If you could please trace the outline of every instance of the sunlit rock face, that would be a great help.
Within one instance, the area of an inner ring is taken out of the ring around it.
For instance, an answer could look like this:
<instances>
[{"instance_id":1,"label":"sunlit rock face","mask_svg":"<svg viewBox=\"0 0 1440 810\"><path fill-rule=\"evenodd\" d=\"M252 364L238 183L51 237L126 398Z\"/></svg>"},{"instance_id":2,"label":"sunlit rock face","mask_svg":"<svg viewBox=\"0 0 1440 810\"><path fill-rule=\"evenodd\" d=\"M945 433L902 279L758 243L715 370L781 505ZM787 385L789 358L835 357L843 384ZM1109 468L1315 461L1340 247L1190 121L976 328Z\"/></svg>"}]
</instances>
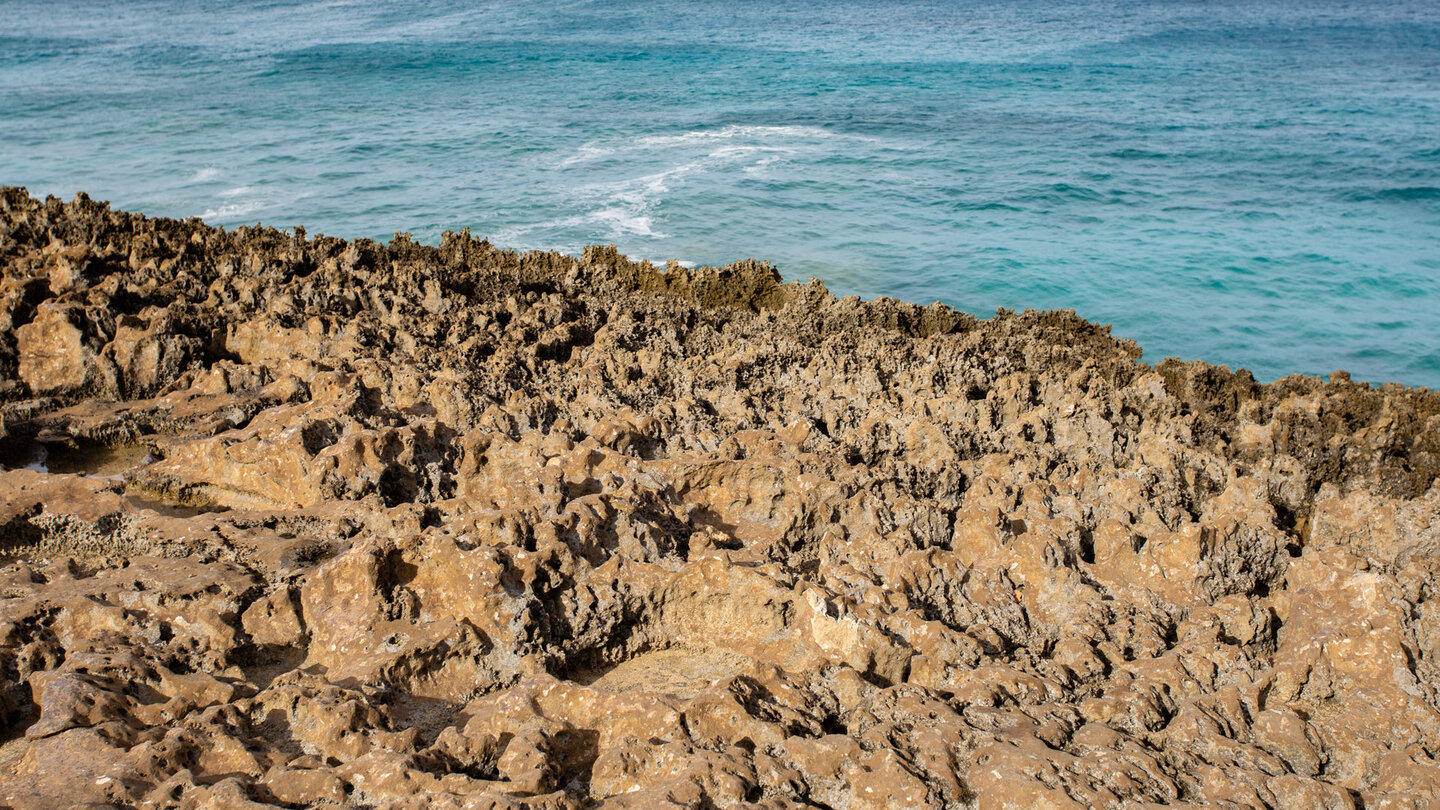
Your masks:
<instances>
[{"instance_id":1,"label":"sunlit rock face","mask_svg":"<svg viewBox=\"0 0 1440 810\"><path fill-rule=\"evenodd\" d=\"M0 747L0 803L8 806L601 808L708 807L1417 807L1440 800L1440 613L1433 604L1440 537L1440 395L1300 377L1269 384L1201 363L1140 364L1138 347L1068 313L1002 313L985 322L941 307L832 298L819 283L784 284L767 264L664 271L595 247L580 257L505 252L459 233L432 249L399 236L389 245L141 218L81 198L67 205L10 188L0 198L0 707L10 740Z\"/></svg>"}]
</instances>

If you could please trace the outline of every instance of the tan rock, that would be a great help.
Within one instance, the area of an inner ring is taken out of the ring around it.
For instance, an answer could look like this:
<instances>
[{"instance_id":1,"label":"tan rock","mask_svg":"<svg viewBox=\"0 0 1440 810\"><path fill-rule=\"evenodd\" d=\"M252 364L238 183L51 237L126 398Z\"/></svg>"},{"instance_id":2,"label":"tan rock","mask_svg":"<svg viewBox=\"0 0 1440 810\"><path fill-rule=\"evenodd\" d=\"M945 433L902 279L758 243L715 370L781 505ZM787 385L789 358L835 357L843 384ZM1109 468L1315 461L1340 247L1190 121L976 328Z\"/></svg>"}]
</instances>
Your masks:
<instances>
[{"instance_id":1,"label":"tan rock","mask_svg":"<svg viewBox=\"0 0 1440 810\"><path fill-rule=\"evenodd\" d=\"M345 783L333 774L325 770L285 769L265 776L264 784L276 801L287 804L311 805L329 803L340 805L345 803L347 795Z\"/></svg>"},{"instance_id":2,"label":"tan rock","mask_svg":"<svg viewBox=\"0 0 1440 810\"><path fill-rule=\"evenodd\" d=\"M0 190L0 324L0 593L0 712L15 739L0 750L0 804L11 806L550 808L1420 807L1440 790L1440 611L1433 600L1440 543L1440 394L1294 376L1272 384L1200 362L1139 363L1139 348L1068 312L1003 312L984 322L943 307L832 297L820 283L786 284L763 262L690 270L631 262L611 248L520 255L453 233L432 249L401 235L388 245L139 217L80 198L68 204Z\"/></svg>"},{"instance_id":3,"label":"tan rock","mask_svg":"<svg viewBox=\"0 0 1440 810\"><path fill-rule=\"evenodd\" d=\"M44 305L37 310L35 319L17 328L15 334L19 357L19 378L36 394L41 395L77 389L84 385L92 374L91 365L94 361L93 349L87 345L83 331L72 322L74 317L69 309L53 305Z\"/></svg>"}]
</instances>

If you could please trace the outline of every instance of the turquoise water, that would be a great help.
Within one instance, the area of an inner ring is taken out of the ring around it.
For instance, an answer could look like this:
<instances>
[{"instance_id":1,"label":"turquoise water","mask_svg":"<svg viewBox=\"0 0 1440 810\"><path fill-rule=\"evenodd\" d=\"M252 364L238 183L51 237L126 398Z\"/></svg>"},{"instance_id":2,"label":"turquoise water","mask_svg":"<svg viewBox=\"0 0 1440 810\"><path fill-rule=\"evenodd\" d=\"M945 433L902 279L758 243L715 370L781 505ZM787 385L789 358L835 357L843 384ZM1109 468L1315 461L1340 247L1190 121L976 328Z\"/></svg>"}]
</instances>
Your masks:
<instances>
[{"instance_id":1,"label":"turquoise water","mask_svg":"<svg viewBox=\"0 0 1440 810\"><path fill-rule=\"evenodd\" d=\"M0 13L0 182L67 197L78 190L151 215L200 215L213 224L307 225L311 233L384 238L401 229L433 244L442 230L467 227L501 245L578 251L586 243L613 242L632 256L712 264L753 256L773 260L788 278L822 277L835 292L945 302L984 317L998 307L1071 308L1141 342L1150 361L1173 355L1248 368L1261 378L1347 369L1358 379L1440 387L1440 3L1428 2L1099 2L610 2L85 2L2 0Z\"/></svg>"}]
</instances>

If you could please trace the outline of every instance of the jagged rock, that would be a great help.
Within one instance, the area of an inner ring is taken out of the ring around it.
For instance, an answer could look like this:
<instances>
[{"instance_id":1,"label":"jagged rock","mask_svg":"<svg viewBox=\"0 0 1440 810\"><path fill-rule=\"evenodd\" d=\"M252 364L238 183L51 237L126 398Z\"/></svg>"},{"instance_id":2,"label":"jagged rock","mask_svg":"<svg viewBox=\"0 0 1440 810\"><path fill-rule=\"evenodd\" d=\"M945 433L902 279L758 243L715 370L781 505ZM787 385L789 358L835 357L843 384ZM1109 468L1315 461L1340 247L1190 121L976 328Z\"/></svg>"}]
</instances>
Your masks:
<instances>
[{"instance_id":1,"label":"jagged rock","mask_svg":"<svg viewBox=\"0 0 1440 810\"><path fill-rule=\"evenodd\" d=\"M8 806L597 808L1410 807L1440 797L1440 565L1440 394L1295 376L1270 384L1204 362L1141 364L1138 347L1068 313L1002 312L985 322L943 307L832 298L820 283L788 284L760 261L692 270L631 262L611 248L520 255L453 233L432 249L399 234L390 245L142 218L79 197L69 204L6 188L0 197L0 711L13 740L0 755L0 803Z\"/></svg>"}]
</instances>

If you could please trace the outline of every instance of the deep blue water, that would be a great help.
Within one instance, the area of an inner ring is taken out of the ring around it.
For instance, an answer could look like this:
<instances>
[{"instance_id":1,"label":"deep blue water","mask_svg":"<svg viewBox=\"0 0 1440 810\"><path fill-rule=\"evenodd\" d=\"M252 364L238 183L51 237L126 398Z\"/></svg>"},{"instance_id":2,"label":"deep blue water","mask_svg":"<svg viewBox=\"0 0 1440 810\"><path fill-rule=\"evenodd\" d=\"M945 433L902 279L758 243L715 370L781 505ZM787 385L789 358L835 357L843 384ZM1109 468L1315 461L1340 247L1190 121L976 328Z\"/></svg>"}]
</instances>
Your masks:
<instances>
[{"instance_id":1,"label":"deep blue water","mask_svg":"<svg viewBox=\"0 0 1440 810\"><path fill-rule=\"evenodd\" d=\"M753 256L773 260L787 278L822 277L835 292L948 303L984 317L998 307L1071 308L1143 343L1148 361L1175 355L1248 368L1261 378L1347 369L1360 379L1440 387L1440 2L994 0L911 2L442 2L96 2L0 0L0 182L67 197L78 191L157 216L201 215L212 224L304 225L313 233L384 238L401 229L433 244L443 230L467 227L501 245L577 252L586 243L612 242L633 256L712 264Z\"/></svg>"}]
</instances>

